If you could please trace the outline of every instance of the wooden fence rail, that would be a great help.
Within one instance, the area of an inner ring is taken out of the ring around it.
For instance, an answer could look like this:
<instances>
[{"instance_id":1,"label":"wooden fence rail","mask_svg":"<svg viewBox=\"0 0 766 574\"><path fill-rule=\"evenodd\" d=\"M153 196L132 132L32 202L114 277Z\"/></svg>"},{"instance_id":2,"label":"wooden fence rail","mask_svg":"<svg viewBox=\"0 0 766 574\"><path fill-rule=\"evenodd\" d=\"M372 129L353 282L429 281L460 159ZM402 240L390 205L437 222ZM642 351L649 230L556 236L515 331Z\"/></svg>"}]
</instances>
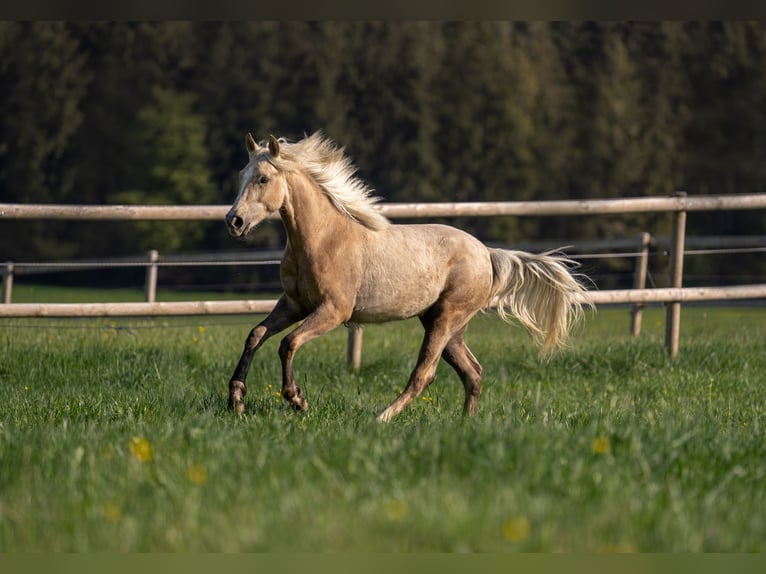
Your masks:
<instances>
[{"instance_id":1,"label":"wooden fence rail","mask_svg":"<svg viewBox=\"0 0 766 574\"><path fill-rule=\"evenodd\" d=\"M58 318L81 317L129 317L187 315L226 315L270 312L277 300L261 300L199 301L164 302L50 303L16 303L0 306L0 317L37 317ZM742 286L714 287L634 289L593 291L588 293L595 305L633 303L638 304L659 303L672 301L682 303L716 300L748 300L766 298L766 283Z\"/></svg>"},{"instance_id":2,"label":"wooden fence rail","mask_svg":"<svg viewBox=\"0 0 766 574\"><path fill-rule=\"evenodd\" d=\"M591 291L592 300L597 304L631 303L635 305L631 330L636 333L640 330L640 306L652 302L668 303L666 318L666 347L673 358L678 352L681 302L766 298L766 284L729 287L682 288L686 212L695 211L751 210L766 208L766 194L751 194L689 197L681 191L670 197L652 197L594 200L575 200L539 202L435 203L428 204L400 203L381 204L378 209L390 218L412 218L508 216L597 215L648 212L669 212L674 214L673 235L669 249L671 287L664 289L648 289L637 279L634 290ZM273 307L275 301L210 301L158 303L154 301L154 292L149 290L150 284L156 284L157 255L152 251L148 267L146 303L34 304L17 304L6 302L0 305L0 317L32 317L122 316L266 313ZM113 220L221 220L230 207L226 205L176 206L0 204L0 221L16 219ZM361 330L353 327L349 334L348 357L354 368L358 368L361 357ZM3 275L3 285L12 280L13 263L7 263ZM637 260L637 267L646 265L643 253ZM643 237L641 250L648 250L648 240Z\"/></svg>"},{"instance_id":3,"label":"wooden fence rail","mask_svg":"<svg viewBox=\"0 0 766 574\"><path fill-rule=\"evenodd\" d=\"M734 194L717 196L694 196L650 197L592 200L575 200L527 202L395 203L380 204L378 208L385 216L396 218L521 216L586 215L657 212L744 210L766 208L766 194ZM108 220L222 220L231 206L225 205L174 206L118 205L78 205L16 204L0 203L0 220L9 219Z\"/></svg>"}]
</instances>

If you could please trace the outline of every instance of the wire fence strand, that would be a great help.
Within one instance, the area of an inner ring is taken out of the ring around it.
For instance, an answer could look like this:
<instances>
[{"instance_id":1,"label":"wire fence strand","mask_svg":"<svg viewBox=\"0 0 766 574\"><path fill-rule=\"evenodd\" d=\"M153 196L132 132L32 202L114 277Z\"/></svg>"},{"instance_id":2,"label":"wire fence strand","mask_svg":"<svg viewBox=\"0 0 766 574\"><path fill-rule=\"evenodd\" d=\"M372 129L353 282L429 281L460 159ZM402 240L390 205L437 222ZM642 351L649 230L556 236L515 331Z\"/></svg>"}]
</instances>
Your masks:
<instances>
[{"instance_id":1,"label":"wire fence strand","mask_svg":"<svg viewBox=\"0 0 766 574\"><path fill-rule=\"evenodd\" d=\"M264 266L281 264L281 259L254 260L250 259L230 260L215 260L209 259L178 261L167 261L159 260L155 262L144 259L131 261L117 261L104 259L96 261L69 261L27 262L13 262L15 272L24 269L49 269L53 272L58 269L86 270L97 269L146 267L150 266L165 267L213 267L236 266ZM693 249L683 251L685 256L741 254L754 253L766 253L766 247L745 247L743 248L727 248ZM616 252L573 253L569 256L574 259L583 259L635 258L643 256L643 252L631 251ZM648 255L652 257L665 256L669 253L667 249L654 249L649 251Z\"/></svg>"}]
</instances>

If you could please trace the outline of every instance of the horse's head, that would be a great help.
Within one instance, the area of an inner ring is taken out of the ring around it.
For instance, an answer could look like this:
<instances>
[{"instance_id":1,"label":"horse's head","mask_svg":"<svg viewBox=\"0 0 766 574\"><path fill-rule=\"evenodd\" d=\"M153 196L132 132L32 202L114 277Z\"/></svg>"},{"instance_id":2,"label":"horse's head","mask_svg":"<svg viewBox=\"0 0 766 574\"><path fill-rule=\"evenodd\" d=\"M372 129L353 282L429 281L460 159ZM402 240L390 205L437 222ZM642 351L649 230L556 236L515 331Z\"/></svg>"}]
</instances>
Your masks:
<instances>
[{"instance_id":1,"label":"horse's head","mask_svg":"<svg viewBox=\"0 0 766 574\"><path fill-rule=\"evenodd\" d=\"M279 142L273 135L265 145L259 145L248 132L245 141L249 157L248 163L240 172L239 177L238 194L231 208L225 218L230 233L236 237L247 238L259 223L273 213L280 209L284 201L286 192L286 184L284 176L273 164L273 160L279 156Z\"/></svg>"}]
</instances>

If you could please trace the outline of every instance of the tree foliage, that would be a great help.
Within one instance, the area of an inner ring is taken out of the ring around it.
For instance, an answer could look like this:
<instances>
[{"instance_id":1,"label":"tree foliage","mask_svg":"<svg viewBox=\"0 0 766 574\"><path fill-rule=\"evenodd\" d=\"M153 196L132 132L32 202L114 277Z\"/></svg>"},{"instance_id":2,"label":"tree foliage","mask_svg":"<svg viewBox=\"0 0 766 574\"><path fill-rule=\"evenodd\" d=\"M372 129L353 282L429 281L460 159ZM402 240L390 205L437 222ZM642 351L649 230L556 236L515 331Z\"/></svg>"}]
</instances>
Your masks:
<instances>
[{"instance_id":1,"label":"tree foliage","mask_svg":"<svg viewBox=\"0 0 766 574\"><path fill-rule=\"evenodd\" d=\"M666 195L681 189L691 194L761 192L766 186L766 24L759 23L429 22L41 22L0 24L0 130L0 195L2 201L101 203L119 202L227 203L233 196L237 172L245 161L243 134L296 138L320 129L345 147L375 192L390 201L464 201L568 199ZM110 242L92 241L96 229L86 225L71 232L50 223L30 227L34 238L23 245L7 240L20 232L17 223L0 225L1 257L25 259L156 248L165 251L232 246L221 226L113 226ZM489 242L508 243L537 238L570 240L592 237L614 237L667 230L669 219L661 214L611 218L499 218L455 222ZM691 233L763 233L763 214L703 215L690 219ZM282 240L279 227L266 227L260 237L263 245L277 246Z\"/></svg>"},{"instance_id":2,"label":"tree foliage","mask_svg":"<svg viewBox=\"0 0 766 574\"><path fill-rule=\"evenodd\" d=\"M156 87L152 93L152 100L138 111L134 129L129 138L132 142L129 156L135 169L132 173L131 188L115 194L113 198L116 203L188 205L213 203L216 197L211 181L208 150L205 143L206 135L205 119L193 111L194 95ZM198 243L203 231L198 223L190 224L186 222L157 224L153 222L136 222L134 226L135 248L146 250L161 244L166 251L176 251Z\"/></svg>"}]
</instances>

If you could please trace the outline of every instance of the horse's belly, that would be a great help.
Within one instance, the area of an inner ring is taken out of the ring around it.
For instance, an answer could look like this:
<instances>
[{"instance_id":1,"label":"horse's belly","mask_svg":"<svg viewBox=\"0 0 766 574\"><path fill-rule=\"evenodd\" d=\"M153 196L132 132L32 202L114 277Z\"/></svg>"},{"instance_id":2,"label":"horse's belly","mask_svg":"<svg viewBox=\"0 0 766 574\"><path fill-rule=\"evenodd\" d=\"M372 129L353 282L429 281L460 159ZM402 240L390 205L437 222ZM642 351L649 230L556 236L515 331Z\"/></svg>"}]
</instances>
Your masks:
<instances>
[{"instance_id":1,"label":"horse's belly","mask_svg":"<svg viewBox=\"0 0 766 574\"><path fill-rule=\"evenodd\" d=\"M418 315L435 303L439 299L440 289L437 284L432 283L415 285L409 282L398 285L389 284L387 285L379 284L367 289L363 289L358 293L352 318L352 322L366 323L383 322L405 319Z\"/></svg>"}]
</instances>

